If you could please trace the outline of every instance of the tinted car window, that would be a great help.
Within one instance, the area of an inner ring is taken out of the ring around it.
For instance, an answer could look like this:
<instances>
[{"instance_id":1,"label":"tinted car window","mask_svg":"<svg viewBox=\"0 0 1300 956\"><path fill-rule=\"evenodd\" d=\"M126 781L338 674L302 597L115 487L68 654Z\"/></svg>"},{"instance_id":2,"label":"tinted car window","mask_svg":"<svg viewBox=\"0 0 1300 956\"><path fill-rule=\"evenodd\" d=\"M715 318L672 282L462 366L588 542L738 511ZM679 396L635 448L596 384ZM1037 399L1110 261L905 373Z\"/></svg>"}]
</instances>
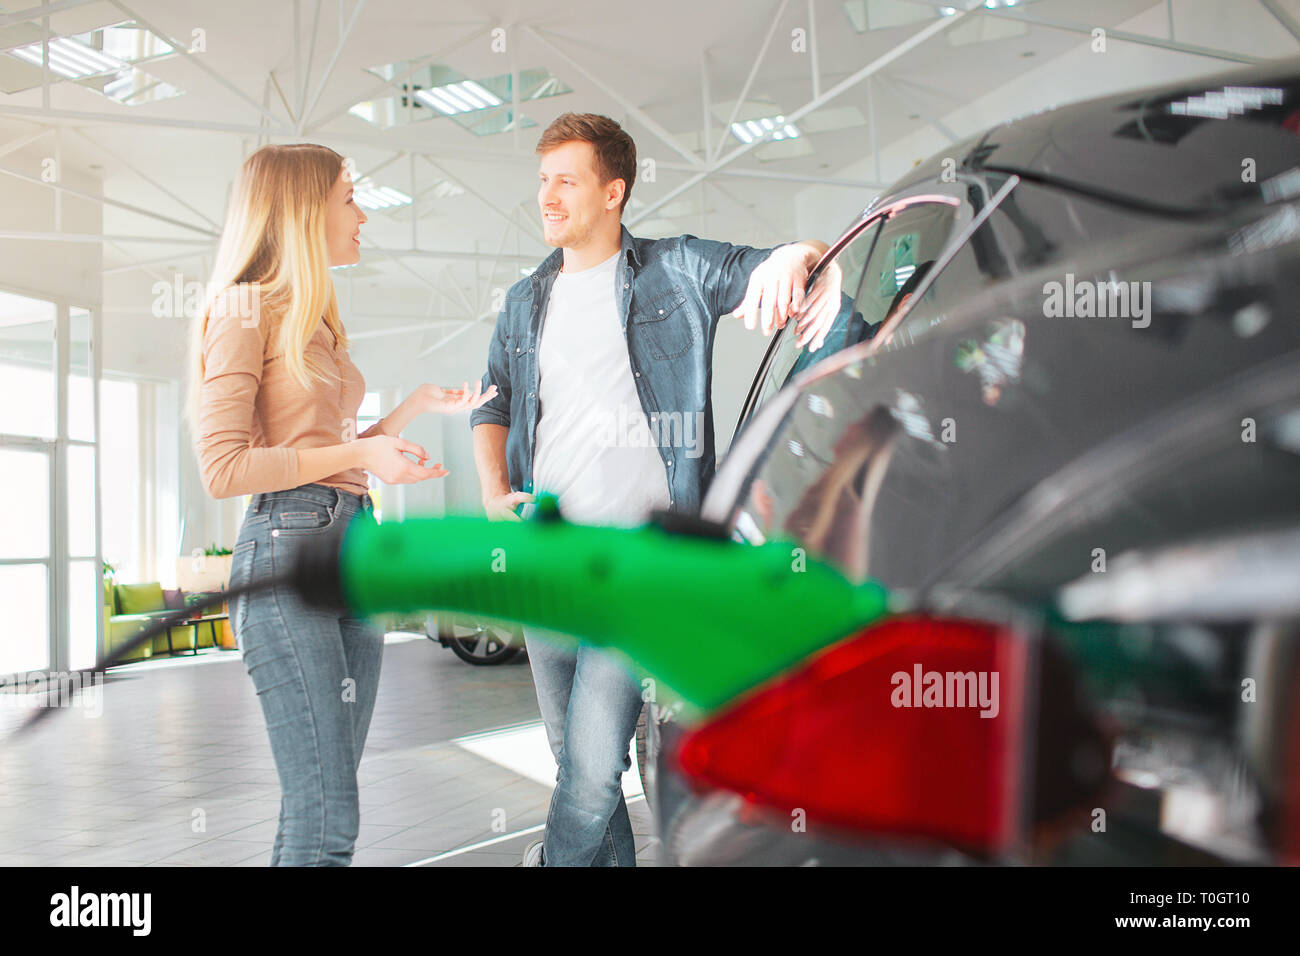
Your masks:
<instances>
[{"instance_id":1,"label":"tinted car window","mask_svg":"<svg viewBox=\"0 0 1300 956\"><path fill-rule=\"evenodd\" d=\"M955 208L944 203L928 203L904 210L883 225L855 298L855 306L867 326L875 329L906 302L913 289L917 288L943 250L951 232Z\"/></svg>"},{"instance_id":2,"label":"tinted car window","mask_svg":"<svg viewBox=\"0 0 1300 956\"><path fill-rule=\"evenodd\" d=\"M867 226L841 250L835 261L840 267L842 275L843 305L822 349L810 354L806 348L798 348L790 325L778 333L773 352L763 377L755 407L765 404L796 372L809 364L814 356L818 359L831 355L845 346L842 342L852 316L851 304L879 228L879 222Z\"/></svg>"},{"instance_id":3,"label":"tinted car window","mask_svg":"<svg viewBox=\"0 0 1300 956\"><path fill-rule=\"evenodd\" d=\"M841 269L842 307L821 348L814 352L797 346L792 327L781 330L762 380L754 407L761 405L800 372L846 348L871 337L883 321L917 288L950 236L954 208L943 203L928 203L905 209L880 225L866 226L834 259Z\"/></svg>"}]
</instances>

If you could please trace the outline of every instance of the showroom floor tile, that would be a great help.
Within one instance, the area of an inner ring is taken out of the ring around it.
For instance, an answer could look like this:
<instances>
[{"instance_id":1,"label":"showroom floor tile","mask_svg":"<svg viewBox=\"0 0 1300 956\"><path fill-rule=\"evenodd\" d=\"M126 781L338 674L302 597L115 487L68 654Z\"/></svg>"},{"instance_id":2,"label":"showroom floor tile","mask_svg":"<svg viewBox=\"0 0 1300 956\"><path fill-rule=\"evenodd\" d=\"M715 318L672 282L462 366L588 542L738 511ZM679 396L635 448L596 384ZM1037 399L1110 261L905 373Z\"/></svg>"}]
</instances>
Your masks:
<instances>
[{"instance_id":1,"label":"showroom floor tile","mask_svg":"<svg viewBox=\"0 0 1300 956\"><path fill-rule=\"evenodd\" d=\"M257 699L237 653L224 652L118 670L102 687L102 707L73 708L49 716L36 730L13 742L2 738L27 715L8 694L0 707L0 866L268 865L278 817L279 787ZM362 819L354 866L516 866L545 821L554 773L526 660L494 667L472 667L428 640L392 638L386 647L378 699L360 771ZM654 864L651 820L634 770L624 778L640 864Z\"/></svg>"}]
</instances>

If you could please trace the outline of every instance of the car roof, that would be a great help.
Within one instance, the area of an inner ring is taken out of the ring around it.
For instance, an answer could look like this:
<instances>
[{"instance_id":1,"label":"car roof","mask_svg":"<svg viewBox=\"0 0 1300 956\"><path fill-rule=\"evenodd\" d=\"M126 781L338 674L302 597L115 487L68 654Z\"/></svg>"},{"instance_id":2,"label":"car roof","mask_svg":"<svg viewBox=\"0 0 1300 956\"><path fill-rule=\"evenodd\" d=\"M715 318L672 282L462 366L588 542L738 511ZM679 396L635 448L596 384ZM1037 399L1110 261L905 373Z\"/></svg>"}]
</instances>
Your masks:
<instances>
[{"instance_id":1,"label":"car roof","mask_svg":"<svg viewBox=\"0 0 1300 956\"><path fill-rule=\"evenodd\" d=\"M891 187L882 199L940 175L945 162L955 157L965 172L1005 172L1152 211L1184 216L1213 216L1232 206L1300 192L1300 57L1086 101L1044 111L1003 124L953 145L917 166Z\"/></svg>"}]
</instances>

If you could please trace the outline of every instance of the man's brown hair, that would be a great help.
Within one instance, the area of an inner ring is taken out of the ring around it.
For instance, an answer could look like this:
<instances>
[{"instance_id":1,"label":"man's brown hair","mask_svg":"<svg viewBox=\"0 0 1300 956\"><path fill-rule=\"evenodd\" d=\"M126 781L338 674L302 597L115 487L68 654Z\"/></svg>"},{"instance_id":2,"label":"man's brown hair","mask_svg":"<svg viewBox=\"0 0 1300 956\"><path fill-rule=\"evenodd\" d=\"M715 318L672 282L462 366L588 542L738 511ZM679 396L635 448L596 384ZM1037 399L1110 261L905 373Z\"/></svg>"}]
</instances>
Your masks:
<instances>
[{"instance_id":1,"label":"man's brown hair","mask_svg":"<svg viewBox=\"0 0 1300 956\"><path fill-rule=\"evenodd\" d=\"M536 147L536 154L542 155L567 142L582 141L592 145L595 156L596 171L604 184L616 179L622 179L625 185L620 211L621 215L630 197L637 169L635 143L619 124L608 117L597 114L568 112L560 116L547 127Z\"/></svg>"}]
</instances>

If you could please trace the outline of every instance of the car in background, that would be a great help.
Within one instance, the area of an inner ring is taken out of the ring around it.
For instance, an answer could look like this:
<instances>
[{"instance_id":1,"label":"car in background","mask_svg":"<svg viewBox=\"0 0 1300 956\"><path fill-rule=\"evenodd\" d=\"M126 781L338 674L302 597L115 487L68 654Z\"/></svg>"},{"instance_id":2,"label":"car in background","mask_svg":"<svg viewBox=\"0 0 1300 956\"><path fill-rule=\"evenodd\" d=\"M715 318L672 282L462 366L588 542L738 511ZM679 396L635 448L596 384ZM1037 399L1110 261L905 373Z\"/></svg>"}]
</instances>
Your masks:
<instances>
[{"instance_id":1,"label":"car in background","mask_svg":"<svg viewBox=\"0 0 1300 956\"><path fill-rule=\"evenodd\" d=\"M407 624L404 629L424 632L429 639L452 651L460 660L475 666L492 666L512 662L527 651L523 627L519 624L454 613L429 613L421 625ZM646 780L649 774L648 760L649 714L644 708L639 716L634 738L638 771L642 780Z\"/></svg>"},{"instance_id":2,"label":"car in background","mask_svg":"<svg viewBox=\"0 0 1300 956\"><path fill-rule=\"evenodd\" d=\"M788 541L857 580L878 580L894 594L898 613L864 627L700 721L652 723L654 800L664 862L677 864L940 863L1151 864L1300 862L1300 169L1300 60L1074 104L999 126L923 163L869 206L821 260L809 287L839 269L845 303L823 350L797 348L790 325L774 339L758 371L729 452L708 492L700 516L739 542Z\"/></svg>"},{"instance_id":3,"label":"car in background","mask_svg":"<svg viewBox=\"0 0 1300 956\"><path fill-rule=\"evenodd\" d=\"M476 666L489 666L508 663L526 649L522 625L488 620L460 614L439 614L426 615L423 630L428 638L451 650L461 660Z\"/></svg>"}]
</instances>

